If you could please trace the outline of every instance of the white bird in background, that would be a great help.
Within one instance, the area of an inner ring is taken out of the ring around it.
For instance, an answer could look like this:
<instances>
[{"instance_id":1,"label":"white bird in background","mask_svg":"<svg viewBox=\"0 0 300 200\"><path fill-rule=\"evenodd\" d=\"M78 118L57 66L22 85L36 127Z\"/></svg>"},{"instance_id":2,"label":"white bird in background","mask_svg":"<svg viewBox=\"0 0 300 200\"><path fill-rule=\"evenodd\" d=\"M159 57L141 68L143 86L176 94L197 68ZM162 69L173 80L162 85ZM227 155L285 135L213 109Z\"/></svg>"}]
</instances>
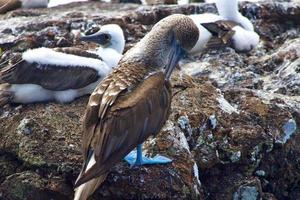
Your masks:
<instances>
[{"instance_id":1,"label":"white bird in background","mask_svg":"<svg viewBox=\"0 0 300 200\"><path fill-rule=\"evenodd\" d=\"M214 14L210 13L189 15L189 17L195 22L202 34L199 38L197 43L194 47L189 53L196 53L201 52L205 48L218 48L221 46L230 46L237 51L242 52L250 51L258 45L259 41L259 36L254 30L252 23L238 11L238 0L215 0L215 1L219 15Z\"/></svg>"},{"instance_id":2,"label":"white bird in background","mask_svg":"<svg viewBox=\"0 0 300 200\"><path fill-rule=\"evenodd\" d=\"M57 48L53 49L45 48L40 48L28 50L22 54L17 55L18 59L14 59L13 63L10 63L0 71L0 106L4 105L10 102L19 103L29 103L53 100L64 103L69 102L78 97L91 93L102 79L112 71L117 65L122 56L125 45L124 35L122 29L116 24L103 25L97 33L90 35L81 37L81 40L95 42L101 45L96 52L85 51L77 48Z\"/></svg>"}]
</instances>

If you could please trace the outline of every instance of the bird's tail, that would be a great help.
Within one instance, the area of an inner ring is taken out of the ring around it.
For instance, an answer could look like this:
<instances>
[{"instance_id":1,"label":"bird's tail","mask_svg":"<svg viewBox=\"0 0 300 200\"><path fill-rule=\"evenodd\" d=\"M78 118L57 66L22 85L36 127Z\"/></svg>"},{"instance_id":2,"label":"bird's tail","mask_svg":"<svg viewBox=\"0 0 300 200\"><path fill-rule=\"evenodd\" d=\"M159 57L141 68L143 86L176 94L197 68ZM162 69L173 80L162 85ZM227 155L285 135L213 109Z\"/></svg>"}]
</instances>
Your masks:
<instances>
[{"instance_id":1,"label":"bird's tail","mask_svg":"<svg viewBox=\"0 0 300 200\"><path fill-rule=\"evenodd\" d=\"M107 174L104 174L87 182L81 185L75 189L75 191L74 200L85 200L92 194L93 194L96 189L103 183L107 176Z\"/></svg>"},{"instance_id":2,"label":"bird's tail","mask_svg":"<svg viewBox=\"0 0 300 200\"><path fill-rule=\"evenodd\" d=\"M11 86L8 84L0 84L0 107L2 107L7 104L11 102L13 98L13 93L7 89Z\"/></svg>"},{"instance_id":3,"label":"bird's tail","mask_svg":"<svg viewBox=\"0 0 300 200\"><path fill-rule=\"evenodd\" d=\"M82 184L78 186L75 190L74 200L86 200L89 196L93 194L96 189L103 183L107 176L107 173L105 173L101 175ZM85 164L82 170L77 179L76 183L78 182L84 173L88 171L92 166L96 164L95 155L93 152L94 151L90 151L89 155L92 155L88 157L86 165Z\"/></svg>"}]
</instances>

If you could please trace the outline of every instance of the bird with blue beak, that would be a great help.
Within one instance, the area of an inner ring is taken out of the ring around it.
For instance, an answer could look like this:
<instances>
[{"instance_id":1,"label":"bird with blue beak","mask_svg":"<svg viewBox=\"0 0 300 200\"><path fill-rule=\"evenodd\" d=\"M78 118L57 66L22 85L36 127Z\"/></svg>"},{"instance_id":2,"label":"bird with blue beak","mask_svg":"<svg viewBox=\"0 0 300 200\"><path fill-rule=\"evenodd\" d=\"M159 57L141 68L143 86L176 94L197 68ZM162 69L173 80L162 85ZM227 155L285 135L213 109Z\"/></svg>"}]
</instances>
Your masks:
<instances>
[{"instance_id":1,"label":"bird with blue beak","mask_svg":"<svg viewBox=\"0 0 300 200\"><path fill-rule=\"evenodd\" d=\"M132 165L157 164L165 164L171 162L171 159L161 156L154 158L147 158L142 153L142 144L149 136L158 134L169 116L172 96L171 91L171 86L169 80L172 73L179 60L196 44L200 33L193 20L184 15L176 14L167 17L158 22L146 36L123 56L115 70L99 84L91 95L87 106L83 122L83 133L82 144L84 155L84 163L80 174L75 184L76 190L74 200L81 200L87 199L105 179L110 169L124 158ZM138 150L134 153L130 153L136 146Z\"/></svg>"},{"instance_id":2,"label":"bird with blue beak","mask_svg":"<svg viewBox=\"0 0 300 200\"><path fill-rule=\"evenodd\" d=\"M84 41L92 41L100 45L96 51L88 51L78 48L73 47L53 48L55 49L41 47L43 48L30 49L21 54L16 54L14 58L0 64L5 66L0 71L0 107L10 103L24 103L24 104L36 102L55 101L63 103L67 103L72 101L76 98L87 94L91 94L100 81L110 73L117 65L122 56L125 45L124 35L122 29L117 24L108 24L101 27L97 33L90 35L80 37Z\"/></svg>"}]
</instances>

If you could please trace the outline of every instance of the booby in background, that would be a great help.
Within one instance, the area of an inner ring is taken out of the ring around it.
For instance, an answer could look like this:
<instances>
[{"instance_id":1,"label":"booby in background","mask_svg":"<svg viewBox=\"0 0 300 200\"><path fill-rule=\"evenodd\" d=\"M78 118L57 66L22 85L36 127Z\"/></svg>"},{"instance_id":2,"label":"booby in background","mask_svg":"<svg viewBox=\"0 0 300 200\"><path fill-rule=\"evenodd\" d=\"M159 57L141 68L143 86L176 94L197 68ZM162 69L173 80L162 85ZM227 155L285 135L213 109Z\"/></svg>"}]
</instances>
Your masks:
<instances>
[{"instance_id":1,"label":"booby in background","mask_svg":"<svg viewBox=\"0 0 300 200\"><path fill-rule=\"evenodd\" d=\"M0 0L0 14L3 14L9 11L14 10L20 8L27 8L25 9L34 8L47 8L49 0Z\"/></svg>"},{"instance_id":2,"label":"booby in background","mask_svg":"<svg viewBox=\"0 0 300 200\"><path fill-rule=\"evenodd\" d=\"M134 165L167 163L172 160L161 156L153 159L149 158L146 159L142 154L142 148L141 144L151 135L156 135L160 130L169 116L172 95L169 80L173 70L178 62L197 42L199 35L199 31L197 27L191 19L185 15L176 14L167 17L158 22L144 38L125 54L115 70L99 84L91 95L87 106L83 123L83 144L84 161L82 170L75 184L76 190L74 200L84 200L88 198L105 179L109 170L137 146L138 146L134 159L127 159L129 163Z\"/></svg>"},{"instance_id":3,"label":"booby in background","mask_svg":"<svg viewBox=\"0 0 300 200\"><path fill-rule=\"evenodd\" d=\"M190 18L195 22L199 29L201 33L201 35L197 43L194 47L189 53L196 53L200 52L205 48L219 48L222 46L230 46L239 52L245 52L250 51L258 45L259 41L259 36L254 30L252 23L238 11L238 0L215 0L216 5L219 15L214 14L210 13L189 15Z\"/></svg>"},{"instance_id":4,"label":"booby in background","mask_svg":"<svg viewBox=\"0 0 300 200\"><path fill-rule=\"evenodd\" d=\"M122 29L116 24L103 25L97 33L90 35L81 37L81 40L97 42L100 46L96 52L85 51L77 48L58 48L54 49L44 48L40 48L28 50L22 54L20 54L18 58L14 58L14 63L10 63L0 71L0 106L10 102L19 103L29 103L53 100L64 103L69 102L82 95L90 94L101 80L111 72L113 68L117 66L125 46L125 41Z\"/></svg>"}]
</instances>

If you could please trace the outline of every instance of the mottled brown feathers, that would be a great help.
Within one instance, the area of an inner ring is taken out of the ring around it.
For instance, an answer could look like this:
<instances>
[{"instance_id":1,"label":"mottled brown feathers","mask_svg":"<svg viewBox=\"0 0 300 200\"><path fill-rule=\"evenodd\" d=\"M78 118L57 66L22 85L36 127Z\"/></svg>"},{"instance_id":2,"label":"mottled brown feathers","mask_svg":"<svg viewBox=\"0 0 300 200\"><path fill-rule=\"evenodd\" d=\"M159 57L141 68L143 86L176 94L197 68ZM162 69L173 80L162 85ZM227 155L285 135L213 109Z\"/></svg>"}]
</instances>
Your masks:
<instances>
[{"instance_id":1,"label":"mottled brown feathers","mask_svg":"<svg viewBox=\"0 0 300 200\"><path fill-rule=\"evenodd\" d=\"M173 44L174 40L179 44L184 51L188 51L193 48L198 40L199 35L199 31L193 20L188 17L184 15L179 14L175 14L165 18L158 22L146 36L136 45L125 54L122 59L133 63L137 61L143 63L142 67L143 66L151 67L156 69L160 68L164 68L168 63L172 51L174 47Z\"/></svg>"},{"instance_id":2,"label":"mottled brown feathers","mask_svg":"<svg viewBox=\"0 0 300 200\"><path fill-rule=\"evenodd\" d=\"M197 41L200 35L199 31L197 27L194 23L193 20L188 17L184 15L179 14L175 14L165 18L160 21L154 26L149 34L145 38L145 40L148 40L147 45L156 45L163 41L163 43L166 43L171 42L167 40L173 39L169 37L174 36L175 36L175 38L179 43L183 49L187 51L193 48Z\"/></svg>"},{"instance_id":3,"label":"mottled brown feathers","mask_svg":"<svg viewBox=\"0 0 300 200\"><path fill-rule=\"evenodd\" d=\"M118 67L106 78L100 83L91 95L85 114L83 126L83 146L85 167L89 160L88 153L92 151L95 155L96 164L91 167L88 171L80 175L74 187L76 187L100 175L104 174L139 144L146 140L151 134L155 135L159 132L168 117L171 103L171 89L165 74L165 68L170 66L170 61L175 56L179 56L182 54L174 54L178 49L187 51L193 48L199 37L199 30L192 20L186 16L177 14L165 18L156 24L148 34L136 45L125 54L119 63Z\"/></svg>"},{"instance_id":4,"label":"mottled brown feathers","mask_svg":"<svg viewBox=\"0 0 300 200\"><path fill-rule=\"evenodd\" d=\"M86 122L83 140L84 140L84 152L87 153L89 148L93 148L96 159L96 165L83 175L77 183L79 185L97 176L107 172L114 164L118 162L134 148L137 144L141 143L152 134L157 134L162 127L169 114L171 98L171 92L169 84L165 80L164 74L160 71L155 74L151 75L146 79L142 81L133 89L122 93L120 92L118 98L112 98L116 100L111 106L107 108L105 116L102 120L96 115L101 116L97 111L99 111L99 106L88 105L84 121ZM89 121L89 119L95 122L92 125ZM96 122L93 118L97 118Z\"/></svg>"},{"instance_id":5,"label":"mottled brown feathers","mask_svg":"<svg viewBox=\"0 0 300 200\"><path fill-rule=\"evenodd\" d=\"M125 63L121 63L121 66L113 71L114 72L104 79L97 87L91 95L87 107L84 120L83 148L86 153L88 149L94 134L95 128L99 121L104 118L107 110L114 102L120 93L125 90L130 90L137 83L142 80L146 76L148 72L145 68L141 68L137 65L131 66L131 70L128 64ZM131 76L127 75L131 74Z\"/></svg>"},{"instance_id":6,"label":"mottled brown feathers","mask_svg":"<svg viewBox=\"0 0 300 200\"><path fill-rule=\"evenodd\" d=\"M1 107L9 103L10 103L13 98L13 93L7 90L10 86L9 84L0 84L0 107Z\"/></svg>"},{"instance_id":7,"label":"mottled brown feathers","mask_svg":"<svg viewBox=\"0 0 300 200\"><path fill-rule=\"evenodd\" d=\"M54 50L57 52L59 52L67 54L75 55L84 57L97 59L102 60L102 58L98 55L94 53L88 52L88 51L77 48L73 48L65 47L63 48L55 48Z\"/></svg>"},{"instance_id":8,"label":"mottled brown feathers","mask_svg":"<svg viewBox=\"0 0 300 200\"><path fill-rule=\"evenodd\" d=\"M218 48L232 45L232 38L235 33L235 32L233 29L234 27L240 25L237 23L232 21L226 20L219 20L219 21L208 23L202 23L201 25L207 29L213 36L210 40L206 45L207 48Z\"/></svg>"}]
</instances>

